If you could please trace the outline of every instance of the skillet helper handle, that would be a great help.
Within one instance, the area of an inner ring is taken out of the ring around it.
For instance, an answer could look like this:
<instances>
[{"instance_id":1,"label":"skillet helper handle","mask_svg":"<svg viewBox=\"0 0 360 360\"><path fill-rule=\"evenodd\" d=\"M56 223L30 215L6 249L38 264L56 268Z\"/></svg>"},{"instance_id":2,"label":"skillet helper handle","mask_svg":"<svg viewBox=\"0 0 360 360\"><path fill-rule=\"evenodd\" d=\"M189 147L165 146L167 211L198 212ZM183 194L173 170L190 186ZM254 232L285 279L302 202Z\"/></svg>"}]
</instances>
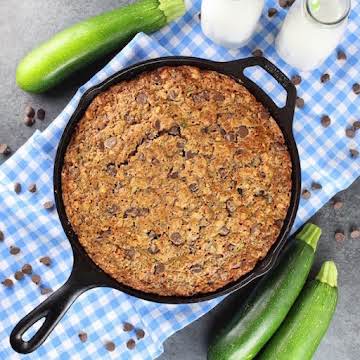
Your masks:
<instances>
[{"instance_id":1,"label":"skillet helper handle","mask_svg":"<svg viewBox=\"0 0 360 360\"><path fill-rule=\"evenodd\" d=\"M297 94L295 86L283 72L267 59L263 57L251 57L247 58L228 62L224 64L227 70L231 72L234 76L243 80L254 94L260 94L265 101L267 108L273 113L286 121L288 126L292 127L292 124L296 102ZM283 87L287 94L286 103L284 107L280 108L263 89L244 74L244 69L255 66L259 66L269 74Z\"/></svg>"},{"instance_id":2,"label":"skillet helper handle","mask_svg":"<svg viewBox=\"0 0 360 360\"><path fill-rule=\"evenodd\" d=\"M13 349L19 353L27 354L32 352L38 348L47 338L54 328L64 315L76 298L89 288L79 286L73 272L70 276L66 283L44 301L21 320L19 322L12 331L10 337L10 343ZM46 319L30 340L26 341L22 338L25 332L31 328L35 323L42 319Z\"/></svg>"}]
</instances>

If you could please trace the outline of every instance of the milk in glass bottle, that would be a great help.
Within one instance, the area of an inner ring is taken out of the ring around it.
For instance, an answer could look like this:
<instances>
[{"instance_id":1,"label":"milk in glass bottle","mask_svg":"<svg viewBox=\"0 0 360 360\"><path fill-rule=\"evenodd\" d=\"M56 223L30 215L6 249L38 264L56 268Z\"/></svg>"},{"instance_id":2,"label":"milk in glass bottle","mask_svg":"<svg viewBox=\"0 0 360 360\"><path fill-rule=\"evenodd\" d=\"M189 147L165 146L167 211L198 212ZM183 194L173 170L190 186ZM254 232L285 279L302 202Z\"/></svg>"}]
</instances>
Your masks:
<instances>
[{"instance_id":1,"label":"milk in glass bottle","mask_svg":"<svg viewBox=\"0 0 360 360\"><path fill-rule=\"evenodd\" d=\"M202 0L201 17L201 24L203 33L209 38L216 43L229 48L239 48L247 42L255 30L263 9L264 7L264 0Z\"/></svg>"},{"instance_id":2,"label":"milk in glass bottle","mask_svg":"<svg viewBox=\"0 0 360 360\"><path fill-rule=\"evenodd\" d=\"M285 62L303 71L309 71L316 68L321 65L337 46L341 40L346 29L349 14L351 7L351 0L297 0L289 10L281 29L276 39L276 48L278 53Z\"/></svg>"}]
</instances>

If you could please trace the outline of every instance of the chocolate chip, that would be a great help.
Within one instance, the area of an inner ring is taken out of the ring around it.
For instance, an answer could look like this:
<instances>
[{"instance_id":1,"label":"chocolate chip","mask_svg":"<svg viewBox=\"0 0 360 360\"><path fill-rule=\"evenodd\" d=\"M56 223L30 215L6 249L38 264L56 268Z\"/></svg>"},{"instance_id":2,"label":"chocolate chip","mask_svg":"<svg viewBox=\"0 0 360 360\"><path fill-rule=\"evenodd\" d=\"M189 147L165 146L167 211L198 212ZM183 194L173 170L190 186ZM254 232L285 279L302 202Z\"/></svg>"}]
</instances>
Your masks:
<instances>
[{"instance_id":1,"label":"chocolate chip","mask_svg":"<svg viewBox=\"0 0 360 360\"><path fill-rule=\"evenodd\" d=\"M338 241L344 241L346 238L344 232L341 230L337 230L335 233L335 240Z\"/></svg>"},{"instance_id":2,"label":"chocolate chip","mask_svg":"<svg viewBox=\"0 0 360 360\"><path fill-rule=\"evenodd\" d=\"M358 228L353 228L351 231L350 235L352 239L359 239L360 237L360 229Z\"/></svg>"},{"instance_id":3,"label":"chocolate chip","mask_svg":"<svg viewBox=\"0 0 360 360\"><path fill-rule=\"evenodd\" d=\"M237 188L237 191L240 196L244 195L243 194L243 189L241 188Z\"/></svg>"},{"instance_id":4,"label":"chocolate chip","mask_svg":"<svg viewBox=\"0 0 360 360\"><path fill-rule=\"evenodd\" d=\"M191 150L187 151L185 153L185 159L188 160L194 158L196 155L196 153L191 151Z\"/></svg>"},{"instance_id":5,"label":"chocolate chip","mask_svg":"<svg viewBox=\"0 0 360 360\"><path fill-rule=\"evenodd\" d=\"M219 233L218 231L219 235L223 236L227 236L230 232L230 231L226 226L222 226L224 227L220 228Z\"/></svg>"},{"instance_id":6,"label":"chocolate chip","mask_svg":"<svg viewBox=\"0 0 360 360\"><path fill-rule=\"evenodd\" d=\"M35 193L37 189L35 182L34 184L30 184L28 187L28 191L32 193Z\"/></svg>"},{"instance_id":7,"label":"chocolate chip","mask_svg":"<svg viewBox=\"0 0 360 360\"><path fill-rule=\"evenodd\" d=\"M136 336L138 340L140 340L144 338L145 336L145 331L142 329L137 329L136 332Z\"/></svg>"},{"instance_id":8,"label":"chocolate chip","mask_svg":"<svg viewBox=\"0 0 360 360\"><path fill-rule=\"evenodd\" d=\"M355 149L351 149L349 150L351 158L358 158L359 156L359 151Z\"/></svg>"},{"instance_id":9,"label":"chocolate chip","mask_svg":"<svg viewBox=\"0 0 360 360\"><path fill-rule=\"evenodd\" d=\"M46 114L44 109L41 108L37 110L37 118L40 120L44 120L45 118L45 114Z\"/></svg>"},{"instance_id":10,"label":"chocolate chip","mask_svg":"<svg viewBox=\"0 0 360 360\"><path fill-rule=\"evenodd\" d=\"M297 85L299 85L302 81L302 79L300 75L296 74L297 75L293 75L291 78L292 83L296 86Z\"/></svg>"},{"instance_id":11,"label":"chocolate chip","mask_svg":"<svg viewBox=\"0 0 360 360\"><path fill-rule=\"evenodd\" d=\"M25 274L28 275L32 274L32 266L29 264L25 264L25 266L24 264L21 271Z\"/></svg>"},{"instance_id":12,"label":"chocolate chip","mask_svg":"<svg viewBox=\"0 0 360 360\"><path fill-rule=\"evenodd\" d=\"M359 130L360 128L360 121L355 121L353 124L353 128L357 130Z\"/></svg>"},{"instance_id":13,"label":"chocolate chip","mask_svg":"<svg viewBox=\"0 0 360 360\"><path fill-rule=\"evenodd\" d=\"M354 85L353 83L352 89L355 94L358 95L360 94L360 85L359 83L355 83Z\"/></svg>"},{"instance_id":14,"label":"chocolate chip","mask_svg":"<svg viewBox=\"0 0 360 360\"><path fill-rule=\"evenodd\" d=\"M229 200L227 200L226 203L226 209L231 213L235 212L236 208L236 207L233 201Z\"/></svg>"},{"instance_id":15,"label":"chocolate chip","mask_svg":"<svg viewBox=\"0 0 360 360\"><path fill-rule=\"evenodd\" d=\"M156 263L154 267L154 274L157 275L164 272L165 271L165 267L164 264L160 263Z\"/></svg>"},{"instance_id":16,"label":"chocolate chip","mask_svg":"<svg viewBox=\"0 0 360 360\"><path fill-rule=\"evenodd\" d=\"M337 53L337 59L340 60L347 60L347 56L345 52L341 50L340 49Z\"/></svg>"},{"instance_id":17,"label":"chocolate chip","mask_svg":"<svg viewBox=\"0 0 360 360\"><path fill-rule=\"evenodd\" d=\"M301 109L304 108L305 104L304 99L300 97L297 97L296 102L296 106Z\"/></svg>"},{"instance_id":18,"label":"chocolate chip","mask_svg":"<svg viewBox=\"0 0 360 360\"><path fill-rule=\"evenodd\" d=\"M193 183L189 185L189 190L194 193L195 191L196 193L199 189L199 187L197 183Z\"/></svg>"},{"instance_id":19,"label":"chocolate chip","mask_svg":"<svg viewBox=\"0 0 360 360\"><path fill-rule=\"evenodd\" d=\"M209 101L210 99L210 97L208 91L204 90L197 94L193 94L192 97L192 98L195 103L199 103L205 101Z\"/></svg>"},{"instance_id":20,"label":"chocolate chip","mask_svg":"<svg viewBox=\"0 0 360 360\"><path fill-rule=\"evenodd\" d=\"M282 228L283 224L283 220L279 219L277 219L275 220L275 224L278 228Z\"/></svg>"},{"instance_id":21,"label":"chocolate chip","mask_svg":"<svg viewBox=\"0 0 360 360\"><path fill-rule=\"evenodd\" d=\"M115 204L110 205L107 209L106 208L107 213L111 215L115 215L118 214L119 210L119 207Z\"/></svg>"},{"instance_id":22,"label":"chocolate chip","mask_svg":"<svg viewBox=\"0 0 360 360\"><path fill-rule=\"evenodd\" d=\"M28 117L33 118L35 116L35 112L34 108L30 106L26 106L25 111L25 115Z\"/></svg>"},{"instance_id":23,"label":"chocolate chip","mask_svg":"<svg viewBox=\"0 0 360 360\"><path fill-rule=\"evenodd\" d=\"M312 182L311 187L312 190L320 190L322 189L322 185L321 184L316 182Z\"/></svg>"},{"instance_id":24,"label":"chocolate chip","mask_svg":"<svg viewBox=\"0 0 360 360\"><path fill-rule=\"evenodd\" d=\"M177 124L176 126L172 126L169 130L169 132L168 130L169 135L178 136L180 135L180 128Z\"/></svg>"},{"instance_id":25,"label":"chocolate chip","mask_svg":"<svg viewBox=\"0 0 360 360\"><path fill-rule=\"evenodd\" d=\"M199 264L195 264L190 267L190 271L193 273L198 273L202 272L203 268L203 266Z\"/></svg>"},{"instance_id":26,"label":"chocolate chip","mask_svg":"<svg viewBox=\"0 0 360 360\"><path fill-rule=\"evenodd\" d=\"M168 93L167 97L168 99L173 101L176 100L176 99L178 95L176 91L171 89Z\"/></svg>"},{"instance_id":27,"label":"chocolate chip","mask_svg":"<svg viewBox=\"0 0 360 360\"><path fill-rule=\"evenodd\" d=\"M256 57L262 57L263 55L263 51L260 49L255 49L254 51L253 49L252 55Z\"/></svg>"},{"instance_id":28,"label":"chocolate chip","mask_svg":"<svg viewBox=\"0 0 360 360\"><path fill-rule=\"evenodd\" d=\"M279 6L285 9L288 8L289 5L288 0L279 0Z\"/></svg>"},{"instance_id":29,"label":"chocolate chip","mask_svg":"<svg viewBox=\"0 0 360 360\"><path fill-rule=\"evenodd\" d=\"M104 146L105 148L110 149L114 147L117 143L117 138L115 137L111 137L107 139L104 142Z\"/></svg>"},{"instance_id":30,"label":"chocolate chip","mask_svg":"<svg viewBox=\"0 0 360 360\"><path fill-rule=\"evenodd\" d=\"M135 252L134 248L128 248L130 249L125 249L125 258L129 259L127 260L132 260L135 256Z\"/></svg>"},{"instance_id":31,"label":"chocolate chip","mask_svg":"<svg viewBox=\"0 0 360 360\"><path fill-rule=\"evenodd\" d=\"M136 345L135 340L131 339L127 341L126 345L129 350L133 350L134 349Z\"/></svg>"},{"instance_id":32,"label":"chocolate chip","mask_svg":"<svg viewBox=\"0 0 360 360\"><path fill-rule=\"evenodd\" d=\"M82 331L80 332L79 332L78 336L81 342L85 343L87 341L88 337L87 333Z\"/></svg>"},{"instance_id":33,"label":"chocolate chip","mask_svg":"<svg viewBox=\"0 0 360 360\"><path fill-rule=\"evenodd\" d=\"M155 129L159 131L161 128L161 124L159 120L156 120L154 124Z\"/></svg>"},{"instance_id":34,"label":"chocolate chip","mask_svg":"<svg viewBox=\"0 0 360 360\"><path fill-rule=\"evenodd\" d=\"M132 115L128 113L126 114L125 114L124 118L126 123L129 125L133 125L137 123L137 122L136 118Z\"/></svg>"},{"instance_id":35,"label":"chocolate chip","mask_svg":"<svg viewBox=\"0 0 360 360\"><path fill-rule=\"evenodd\" d=\"M44 209L48 210L49 211L53 210L54 208L54 203L51 201L46 201L43 205Z\"/></svg>"},{"instance_id":36,"label":"chocolate chip","mask_svg":"<svg viewBox=\"0 0 360 360\"><path fill-rule=\"evenodd\" d=\"M106 166L106 172L111 176L116 176L117 174L117 168L115 164L113 163L111 163Z\"/></svg>"},{"instance_id":37,"label":"chocolate chip","mask_svg":"<svg viewBox=\"0 0 360 360\"><path fill-rule=\"evenodd\" d=\"M14 190L16 194L19 194L21 191L21 184L19 183L15 183L14 186Z\"/></svg>"},{"instance_id":38,"label":"chocolate chip","mask_svg":"<svg viewBox=\"0 0 360 360\"><path fill-rule=\"evenodd\" d=\"M24 277L24 276L23 272L19 271L16 271L14 277L15 279L19 281L20 279L21 281Z\"/></svg>"},{"instance_id":39,"label":"chocolate chip","mask_svg":"<svg viewBox=\"0 0 360 360\"><path fill-rule=\"evenodd\" d=\"M343 206L343 202L339 200L335 200L337 199L333 200L333 201L332 205L335 210L338 210L342 208Z\"/></svg>"},{"instance_id":40,"label":"chocolate chip","mask_svg":"<svg viewBox=\"0 0 360 360\"><path fill-rule=\"evenodd\" d=\"M12 288L14 284L12 280L7 278L8 279L3 280L2 283L5 287L10 288Z\"/></svg>"},{"instance_id":41,"label":"chocolate chip","mask_svg":"<svg viewBox=\"0 0 360 360\"><path fill-rule=\"evenodd\" d=\"M10 250L9 251L11 255L15 255L19 254L21 250L20 249L19 247L14 246L10 246Z\"/></svg>"},{"instance_id":42,"label":"chocolate chip","mask_svg":"<svg viewBox=\"0 0 360 360\"><path fill-rule=\"evenodd\" d=\"M172 179L176 179L179 178L179 172L171 170L168 175L168 177Z\"/></svg>"},{"instance_id":43,"label":"chocolate chip","mask_svg":"<svg viewBox=\"0 0 360 360\"><path fill-rule=\"evenodd\" d=\"M345 132L347 137L350 138L354 138L355 136L355 132L356 132L355 128L351 127L349 128L347 128Z\"/></svg>"},{"instance_id":44,"label":"chocolate chip","mask_svg":"<svg viewBox=\"0 0 360 360\"><path fill-rule=\"evenodd\" d=\"M159 165L160 163L160 162L157 158L153 158L151 161L152 164L155 165Z\"/></svg>"},{"instance_id":45,"label":"chocolate chip","mask_svg":"<svg viewBox=\"0 0 360 360\"><path fill-rule=\"evenodd\" d=\"M108 341L105 345L106 351L107 349L110 353L111 352L115 350L115 346L114 342L110 341Z\"/></svg>"},{"instance_id":46,"label":"chocolate chip","mask_svg":"<svg viewBox=\"0 0 360 360\"><path fill-rule=\"evenodd\" d=\"M148 98L146 94L143 92L141 92L137 95L136 100L138 103L143 105L147 103Z\"/></svg>"},{"instance_id":47,"label":"chocolate chip","mask_svg":"<svg viewBox=\"0 0 360 360\"><path fill-rule=\"evenodd\" d=\"M225 100L225 96L221 93L220 92L216 92L213 97L214 100L219 102L223 102Z\"/></svg>"},{"instance_id":48,"label":"chocolate chip","mask_svg":"<svg viewBox=\"0 0 360 360\"><path fill-rule=\"evenodd\" d=\"M269 8L268 11L268 16L271 18L276 15L277 15L278 11L276 8Z\"/></svg>"},{"instance_id":49,"label":"chocolate chip","mask_svg":"<svg viewBox=\"0 0 360 360\"><path fill-rule=\"evenodd\" d=\"M41 287L40 290L41 295L46 295L51 293L54 291L50 288L45 287Z\"/></svg>"},{"instance_id":50,"label":"chocolate chip","mask_svg":"<svg viewBox=\"0 0 360 360\"><path fill-rule=\"evenodd\" d=\"M3 241L4 239L4 234L0 229L0 241Z\"/></svg>"},{"instance_id":51,"label":"chocolate chip","mask_svg":"<svg viewBox=\"0 0 360 360\"><path fill-rule=\"evenodd\" d=\"M131 324L127 322L126 321L123 325L123 331L128 332L132 331L134 328L135 327Z\"/></svg>"},{"instance_id":52,"label":"chocolate chip","mask_svg":"<svg viewBox=\"0 0 360 360\"><path fill-rule=\"evenodd\" d=\"M158 238L158 236L155 231L151 230L147 233L147 234L150 240L154 240Z\"/></svg>"},{"instance_id":53,"label":"chocolate chip","mask_svg":"<svg viewBox=\"0 0 360 360\"><path fill-rule=\"evenodd\" d=\"M230 142L236 142L236 136L234 132L230 132L225 135L225 139Z\"/></svg>"},{"instance_id":54,"label":"chocolate chip","mask_svg":"<svg viewBox=\"0 0 360 360\"><path fill-rule=\"evenodd\" d=\"M39 259L40 263L44 264L46 266L50 266L51 264L51 260L49 256L46 256Z\"/></svg>"},{"instance_id":55,"label":"chocolate chip","mask_svg":"<svg viewBox=\"0 0 360 360\"><path fill-rule=\"evenodd\" d=\"M23 121L26 126L30 127L35 124L35 119L32 117L28 117L26 116Z\"/></svg>"},{"instance_id":56,"label":"chocolate chip","mask_svg":"<svg viewBox=\"0 0 360 360\"><path fill-rule=\"evenodd\" d=\"M0 154L3 155L8 155L12 152L11 151L10 147L6 144L0 144Z\"/></svg>"},{"instance_id":57,"label":"chocolate chip","mask_svg":"<svg viewBox=\"0 0 360 360\"><path fill-rule=\"evenodd\" d=\"M159 249L156 244L152 243L148 249L148 252L153 255L158 253L159 251Z\"/></svg>"},{"instance_id":58,"label":"chocolate chip","mask_svg":"<svg viewBox=\"0 0 360 360\"><path fill-rule=\"evenodd\" d=\"M305 188L302 192L302 197L307 200L310 199L311 195L310 191L306 189Z\"/></svg>"},{"instance_id":59,"label":"chocolate chip","mask_svg":"<svg viewBox=\"0 0 360 360\"><path fill-rule=\"evenodd\" d=\"M31 281L37 285L39 285L41 281L41 277L39 275L35 274L34 273L31 277Z\"/></svg>"},{"instance_id":60,"label":"chocolate chip","mask_svg":"<svg viewBox=\"0 0 360 360\"><path fill-rule=\"evenodd\" d=\"M227 248L229 251L234 251L236 247L235 246L234 244L229 244L228 243Z\"/></svg>"},{"instance_id":61,"label":"chocolate chip","mask_svg":"<svg viewBox=\"0 0 360 360\"><path fill-rule=\"evenodd\" d=\"M322 82L320 83L325 83L329 81L330 79L330 75L327 73L323 73L325 74L321 75L320 81Z\"/></svg>"},{"instance_id":62,"label":"chocolate chip","mask_svg":"<svg viewBox=\"0 0 360 360\"><path fill-rule=\"evenodd\" d=\"M182 238L180 233L179 232L175 232L170 235L170 240L174 245L179 246L183 244L184 242L184 240Z\"/></svg>"},{"instance_id":63,"label":"chocolate chip","mask_svg":"<svg viewBox=\"0 0 360 360\"><path fill-rule=\"evenodd\" d=\"M330 126L331 122L331 118L327 115L323 115L321 119L321 125L326 128L329 126Z\"/></svg>"},{"instance_id":64,"label":"chocolate chip","mask_svg":"<svg viewBox=\"0 0 360 360\"><path fill-rule=\"evenodd\" d=\"M241 126L237 129L239 130L237 131L240 138L245 138L249 133L249 131L247 127L245 126Z\"/></svg>"}]
</instances>

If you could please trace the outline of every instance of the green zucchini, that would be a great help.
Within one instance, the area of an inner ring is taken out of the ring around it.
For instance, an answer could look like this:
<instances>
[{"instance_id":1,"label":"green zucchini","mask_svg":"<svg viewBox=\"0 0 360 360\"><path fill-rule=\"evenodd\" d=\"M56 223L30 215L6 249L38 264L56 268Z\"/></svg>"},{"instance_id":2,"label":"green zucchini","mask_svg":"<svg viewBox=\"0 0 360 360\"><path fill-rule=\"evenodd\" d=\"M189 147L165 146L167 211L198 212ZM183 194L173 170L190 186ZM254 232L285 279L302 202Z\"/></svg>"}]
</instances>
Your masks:
<instances>
[{"instance_id":1,"label":"green zucchini","mask_svg":"<svg viewBox=\"0 0 360 360\"><path fill-rule=\"evenodd\" d=\"M209 347L208 360L242 360L254 358L279 327L302 289L312 265L318 241L322 230L314 224L307 224L286 249L280 263L272 273L261 279L255 289L239 312L235 315L233 320L219 335Z\"/></svg>"},{"instance_id":2,"label":"green zucchini","mask_svg":"<svg viewBox=\"0 0 360 360\"><path fill-rule=\"evenodd\" d=\"M337 282L337 268L333 261L329 261L324 263L318 275L315 280L307 284L283 323L275 335L266 346L258 358L261 360L311 360L320 342L327 330L335 311L338 297Z\"/></svg>"},{"instance_id":3,"label":"green zucchini","mask_svg":"<svg viewBox=\"0 0 360 360\"><path fill-rule=\"evenodd\" d=\"M113 10L79 23L61 32L29 53L20 63L17 68L16 77L17 84L25 91L36 93L41 93L61 83L64 79L69 77L85 66L118 49L139 32L149 33L158 30L185 12L184 0L143 0L133 4Z\"/></svg>"}]
</instances>

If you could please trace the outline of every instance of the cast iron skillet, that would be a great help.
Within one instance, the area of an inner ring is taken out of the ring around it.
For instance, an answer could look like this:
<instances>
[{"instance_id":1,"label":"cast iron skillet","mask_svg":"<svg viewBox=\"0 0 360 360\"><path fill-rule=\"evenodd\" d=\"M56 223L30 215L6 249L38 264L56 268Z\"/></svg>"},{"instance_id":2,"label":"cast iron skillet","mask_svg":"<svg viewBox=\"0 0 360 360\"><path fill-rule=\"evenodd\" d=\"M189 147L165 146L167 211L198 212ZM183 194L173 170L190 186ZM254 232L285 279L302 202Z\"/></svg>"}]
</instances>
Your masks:
<instances>
[{"instance_id":1,"label":"cast iron skillet","mask_svg":"<svg viewBox=\"0 0 360 360\"><path fill-rule=\"evenodd\" d=\"M88 90L83 96L77 108L65 129L59 144L54 165L54 189L56 206L62 226L70 242L73 252L74 263L71 274L67 282L17 324L10 335L10 342L13 349L20 353L30 353L39 347L45 340L77 297L88 289L99 287L110 287L119 290L136 297L155 302L172 304L191 303L209 300L230 293L243 287L270 270L274 265L278 256L284 245L295 218L298 207L301 185L300 163L296 144L293 137L292 126L296 97L296 89L287 77L275 66L263 57L255 57L222 63L197 58L185 57L167 57L146 61L132 66L115 74L104 82ZM282 130L291 156L292 166L292 184L291 203L279 237L265 258L250 272L236 281L212 293L194 295L190 297L162 296L150 294L133 289L118 282L101 270L89 257L80 244L67 218L62 200L61 173L65 152L75 128L88 106L95 96L118 82L131 79L143 72L151 70L164 66L178 66L189 65L204 69L212 70L231 76L239 81L267 108ZM244 75L244 69L254 66L260 66L272 76L287 92L286 106L279 108L269 96L257 85ZM45 318L42 325L32 338L28 342L22 339L23 334L39 320Z\"/></svg>"}]
</instances>

